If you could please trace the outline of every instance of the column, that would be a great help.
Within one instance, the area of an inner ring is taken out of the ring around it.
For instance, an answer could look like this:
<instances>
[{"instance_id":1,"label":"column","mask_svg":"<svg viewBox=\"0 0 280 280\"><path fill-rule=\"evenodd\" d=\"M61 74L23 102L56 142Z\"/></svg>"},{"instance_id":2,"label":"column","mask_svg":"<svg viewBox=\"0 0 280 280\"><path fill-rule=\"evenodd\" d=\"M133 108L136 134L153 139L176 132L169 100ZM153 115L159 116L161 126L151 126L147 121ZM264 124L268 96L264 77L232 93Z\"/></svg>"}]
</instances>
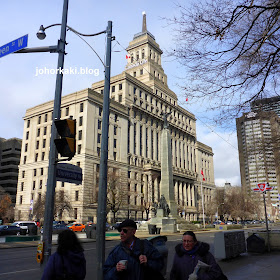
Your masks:
<instances>
[{"instance_id":1,"label":"column","mask_svg":"<svg viewBox=\"0 0 280 280\"><path fill-rule=\"evenodd\" d=\"M187 183L187 206L189 206L190 208L191 204L191 187L190 183Z\"/></svg>"},{"instance_id":2,"label":"column","mask_svg":"<svg viewBox=\"0 0 280 280\"><path fill-rule=\"evenodd\" d=\"M178 182L176 181L175 180L174 189L175 202L178 203L178 194L179 196L178 191Z\"/></svg>"},{"instance_id":3,"label":"column","mask_svg":"<svg viewBox=\"0 0 280 280\"><path fill-rule=\"evenodd\" d=\"M151 144L151 127L152 126L148 125L148 158L151 159L152 159L152 155Z\"/></svg>"},{"instance_id":4,"label":"column","mask_svg":"<svg viewBox=\"0 0 280 280\"><path fill-rule=\"evenodd\" d=\"M191 206L194 207L195 205L195 185L192 185L191 190L191 195L192 201Z\"/></svg>"},{"instance_id":5,"label":"column","mask_svg":"<svg viewBox=\"0 0 280 280\"><path fill-rule=\"evenodd\" d=\"M130 131L129 129L130 137L130 151L129 151L132 155L134 152L134 121L131 121L130 124Z\"/></svg>"},{"instance_id":6,"label":"column","mask_svg":"<svg viewBox=\"0 0 280 280\"><path fill-rule=\"evenodd\" d=\"M136 142L135 140L136 144L136 154L139 155L140 155L140 123L137 117L136 126Z\"/></svg>"},{"instance_id":7,"label":"column","mask_svg":"<svg viewBox=\"0 0 280 280\"><path fill-rule=\"evenodd\" d=\"M183 204L186 208L187 204L187 185L184 181L183 183L183 190L184 204Z\"/></svg>"},{"instance_id":8,"label":"column","mask_svg":"<svg viewBox=\"0 0 280 280\"><path fill-rule=\"evenodd\" d=\"M182 186L182 182L179 182L179 205L183 206L181 205L183 205L183 201Z\"/></svg>"},{"instance_id":9,"label":"column","mask_svg":"<svg viewBox=\"0 0 280 280\"><path fill-rule=\"evenodd\" d=\"M158 178L155 178L154 183L155 198L155 202L158 202L159 200L159 189Z\"/></svg>"}]
</instances>

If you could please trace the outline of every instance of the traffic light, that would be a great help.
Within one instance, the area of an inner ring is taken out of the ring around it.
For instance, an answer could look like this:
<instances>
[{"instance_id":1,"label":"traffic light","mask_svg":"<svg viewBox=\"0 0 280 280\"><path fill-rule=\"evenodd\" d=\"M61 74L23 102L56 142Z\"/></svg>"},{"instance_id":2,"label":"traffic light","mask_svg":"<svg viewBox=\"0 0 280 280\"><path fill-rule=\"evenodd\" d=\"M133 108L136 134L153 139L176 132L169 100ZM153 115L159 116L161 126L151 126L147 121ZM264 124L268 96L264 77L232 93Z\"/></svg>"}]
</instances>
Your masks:
<instances>
[{"instance_id":1,"label":"traffic light","mask_svg":"<svg viewBox=\"0 0 280 280\"><path fill-rule=\"evenodd\" d=\"M62 156L70 158L67 160L69 160L75 155L76 149L76 142L75 138L76 134L76 120L68 119L64 119L66 120L55 120L54 122L57 129L57 131L61 138L60 139L56 139L54 140L58 153Z\"/></svg>"}]
</instances>

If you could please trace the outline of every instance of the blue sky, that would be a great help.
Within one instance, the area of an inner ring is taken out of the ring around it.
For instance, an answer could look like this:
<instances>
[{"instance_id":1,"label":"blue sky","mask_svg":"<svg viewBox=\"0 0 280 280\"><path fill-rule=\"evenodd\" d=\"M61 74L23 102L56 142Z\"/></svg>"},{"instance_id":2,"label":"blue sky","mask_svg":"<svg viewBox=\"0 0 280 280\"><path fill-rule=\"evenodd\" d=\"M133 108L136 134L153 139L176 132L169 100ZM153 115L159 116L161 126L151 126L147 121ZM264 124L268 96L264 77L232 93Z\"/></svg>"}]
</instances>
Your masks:
<instances>
[{"instance_id":1,"label":"blue sky","mask_svg":"<svg viewBox=\"0 0 280 280\"><path fill-rule=\"evenodd\" d=\"M148 29L155 37L164 53L173 46L172 33L172 26L168 26L162 17L171 17L178 12L173 1L152 0L133 1L124 0L120 1L112 0L99 1L87 0L69 0L68 25L82 33L89 34L96 33L106 29L108 20L113 21L113 35L117 38L112 44L112 63L111 76L121 73L126 65L125 50L134 35L142 30L142 12L146 11ZM55 69L57 65L57 54L43 53L11 54L0 59L0 75L1 79L0 88L1 101L0 106L0 124L1 132L0 137L7 138L17 137L22 139L23 129L23 118L27 109L36 105L53 99L56 75L46 74L36 76L36 69ZM38 0L10 0L1 4L0 15L0 46L1 46L28 33L28 47L34 47L56 45L60 35L60 27L53 27L46 30L47 37L42 41L37 39L36 34L41 24L45 26L56 23L61 23L63 0L50 0L46 1ZM198 120L202 117L200 105L189 105L185 100L185 95L176 85L181 83L177 77L182 74L182 70L177 63L163 54L162 59L162 65L168 77L168 85L178 96L181 106L195 114L197 118L197 130L198 140L212 147L215 154L214 158L215 180L217 185L223 185L226 181L234 185L240 185L238 156L236 134L230 134L216 128L214 132ZM68 31L66 37L67 44L64 68L78 68L99 69L99 76L91 75L64 75L63 84L63 96L82 89L91 87L92 83L103 79L103 66L92 50L76 35ZM103 60L105 53L105 34L94 37L84 37ZM175 2L190 5L191 1L178 0Z\"/></svg>"}]
</instances>

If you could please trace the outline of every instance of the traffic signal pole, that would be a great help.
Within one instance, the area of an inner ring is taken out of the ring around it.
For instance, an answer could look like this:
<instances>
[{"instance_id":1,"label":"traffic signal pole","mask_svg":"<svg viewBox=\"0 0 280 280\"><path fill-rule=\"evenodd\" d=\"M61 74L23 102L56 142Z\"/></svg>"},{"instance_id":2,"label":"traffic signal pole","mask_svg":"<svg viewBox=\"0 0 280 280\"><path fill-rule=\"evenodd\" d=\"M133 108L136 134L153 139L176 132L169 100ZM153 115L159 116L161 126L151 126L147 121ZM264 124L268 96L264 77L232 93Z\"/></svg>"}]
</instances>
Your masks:
<instances>
[{"instance_id":1,"label":"traffic signal pole","mask_svg":"<svg viewBox=\"0 0 280 280\"><path fill-rule=\"evenodd\" d=\"M57 137L57 131L53 120L59 120L61 115L60 111L61 103L62 87L63 75L61 71L57 71L55 92L53 114L50 145L48 174L47 185L45 208L44 219L43 241L44 243L44 255L42 265L43 269L46 264L48 260L51 255L52 239L52 230L54 207L54 202L56 182L56 169L57 153L54 141ZM60 39L58 42L58 60L57 69L63 69L64 65L64 60L66 40L66 30L67 22L68 4L69 0L64 0L62 18L61 30Z\"/></svg>"},{"instance_id":2,"label":"traffic signal pole","mask_svg":"<svg viewBox=\"0 0 280 280\"><path fill-rule=\"evenodd\" d=\"M105 72L104 88L103 105L102 130L101 149L100 165L99 182L98 202L97 217L97 230L96 241L97 269L97 277L92 279L103 280L103 266L105 258L105 230L106 216L107 188L107 173L108 151L108 140L109 118L109 106L110 98L109 100L110 88L110 80L111 58L111 52L112 30L112 22L108 20L107 33L106 51Z\"/></svg>"}]
</instances>

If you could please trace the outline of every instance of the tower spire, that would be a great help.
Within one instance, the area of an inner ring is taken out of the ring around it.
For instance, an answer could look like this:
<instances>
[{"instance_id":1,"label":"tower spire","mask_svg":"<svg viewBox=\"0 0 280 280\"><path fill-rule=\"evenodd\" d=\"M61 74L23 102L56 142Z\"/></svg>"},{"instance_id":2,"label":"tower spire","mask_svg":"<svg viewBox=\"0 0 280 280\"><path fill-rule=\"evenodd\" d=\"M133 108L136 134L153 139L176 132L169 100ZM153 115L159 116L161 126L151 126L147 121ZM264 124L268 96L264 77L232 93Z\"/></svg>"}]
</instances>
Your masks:
<instances>
[{"instance_id":1,"label":"tower spire","mask_svg":"<svg viewBox=\"0 0 280 280\"><path fill-rule=\"evenodd\" d=\"M142 12L143 18L142 26L142 30L143 34L145 32L147 32L146 16L146 12L144 11Z\"/></svg>"}]
</instances>

